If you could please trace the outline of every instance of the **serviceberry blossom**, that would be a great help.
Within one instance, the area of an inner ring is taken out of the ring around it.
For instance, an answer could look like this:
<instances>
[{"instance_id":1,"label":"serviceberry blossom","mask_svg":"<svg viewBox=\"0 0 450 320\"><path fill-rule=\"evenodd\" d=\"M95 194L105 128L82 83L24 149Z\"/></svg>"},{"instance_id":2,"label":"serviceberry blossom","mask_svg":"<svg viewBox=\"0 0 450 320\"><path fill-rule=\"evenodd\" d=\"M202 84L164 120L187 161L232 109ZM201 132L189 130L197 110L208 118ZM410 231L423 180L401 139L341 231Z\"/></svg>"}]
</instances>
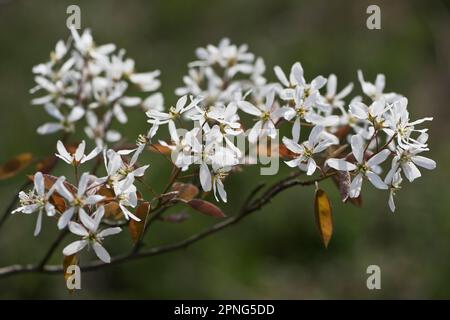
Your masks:
<instances>
[{"instance_id":1,"label":"serviceberry blossom","mask_svg":"<svg viewBox=\"0 0 450 320\"><path fill-rule=\"evenodd\" d=\"M436 162L421 154L428 151L428 128L421 127L433 119L426 117L415 121L410 119L407 98L399 94L385 91L385 75L378 74L374 83L366 81L360 70L356 76L361 86L353 97L353 82L339 91L337 75L331 74L326 78L320 75L307 82L300 61L293 64L288 75L277 65L271 77L278 80L270 84L265 77L266 67L263 59L250 52L247 45L236 45L226 38L217 44L197 49L195 61L188 64L187 74L183 78L184 85L175 90L175 105L167 108L164 97L158 92L160 71L136 72L135 62L113 44L97 45L88 29L80 33L72 28L70 41L58 41L50 56L50 60L33 68L36 85L30 92L40 95L32 100L33 105L41 106L54 119L38 128L38 134L63 133L64 139L56 140L56 156L74 178L72 183L64 176L52 176L47 167L34 175L34 189L19 193L20 206L11 213L38 214L34 235L40 234L43 213L55 219L57 229L66 229L82 238L67 245L62 252L67 256L76 255L86 247L92 247L97 257L107 264L112 259L103 246L104 237L119 233L126 224L134 242L141 241L147 224L143 222L143 209L160 221L164 221L163 211L173 206L187 204L191 208L213 216L222 216L219 208L208 203L208 196L218 202L230 201L226 190L229 177L258 162L247 160L264 155L278 162L281 157L286 166L306 173L316 183L331 177L337 180L343 201L361 196L363 180L368 179L374 187L388 192L388 206L393 213L396 209L394 201L404 181L413 182L422 175L418 168L436 169ZM134 110L141 113L150 125L133 143L121 134L117 126L128 124L128 112ZM149 172L167 169L152 162L151 156L162 156L169 164L168 183L154 185ZM81 125L88 140L74 141L79 135L77 128ZM100 230L102 224L113 227ZM135 228L139 221L145 228Z\"/></svg>"},{"instance_id":2,"label":"serviceberry blossom","mask_svg":"<svg viewBox=\"0 0 450 320\"><path fill-rule=\"evenodd\" d=\"M302 66L298 61L292 66L290 74L288 81L288 79L280 67L276 66L274 70L278 78L281 83L285 88L281 90L280 94L280 98L284 100L290 100L294 99L295 93L295 88L299 87L303 88L304 94L307 97L314 94L326 84L327 79L320 75L314 78L311 83L307 83L304 77L304 71Z\"/></svg>"},{"instance_id":3,"label":"serviceberry blossom","mask_svg":"<svg viewBox=\"0 0 450 320\"><path fill-rule=\"evenodd\" d=\"M341 108L345 106L345 102L343 99L349 95L353 89L353 83L350 83L339 92L337 92L337 77L334 73L328 76L326 87L326 91L325 95L321 96L321 100L320 104L321 106L331 110L333 108Z\"/></svg>"},{"instance_id":4,"label":"serviceberry blossom","mask_svg":"<svg viewBox=\"0 0 450 320\"><path fill-rule=\"evenodd\" d=\"M377 189L388 189L388 187L382 180L376 172L380 172L379 165L386 160L390 153L390 150L386 149L382 150L378 153L370 157L366 160L364 145L364 140L358 135L354 135L351 140L352 154L356 161L355 163L340 159L331 158L326 161L327 165L337 170L344 171L348 171L356 174L350 186L350 190L349 194L351 198L355 198L360 195L363 178L367 178Z\"/></svg>"},{"instance_id":5,"label":"serviceberry blossom","mask_svg":"<svg viewBox=\"0 0 450 320\"><path fill-rule=\"evenodd\" d=\"M262 58L255 58L254 54L248 51L248 46L244 44L239 46L231 43L229 39L223 38L217 46L211 44L203 48L198 48L196 51L197 60L188 64L189 68L188 75L183 77L184 86L177 89L175 93L180 96L189 94L204 97L202 103L205 107L216 104L227 104L235 100L235 95L241 91L257 90L266 84L266 80L264 76L265 69L265 65Z\"/></svg>"},{"instance_id":6,"label":"serviceberry blossom","mask_svg":"<svg viewBox=\"0 0 450 320\"><path fill-rule=\"evenodd\" d=\"M98 230L101 221L104 215L104 208L100 207L97 211L92 214L92 216L84 215L81 220L82 224L71 221L69 224L69 228L70 232L78 236L82 237L82 239L71 243L63 249L63 254L66 256L70 256L75 254L82 250L87 246L92 247L95 253L99 259L106 263L111 263L111 257L102 244L104 238L113 235L120 233L123 230L119 227L108 228L103 230Z\"/></svg>"},{"instance_id":7,"label":"serviceberry blossom","mask_svg":"<svg viewBox=\"0 0 450 320\"><path fill-rule=\"evenodd\" d=\"M126 219L129 220L130 218L136 221L140 221L142 220L129 211L127 207L136 208L138 201L137 194L137 190L134 184L135 178L131 173L125 179L120 181L114 185L114 189L115 195L118 201L119 206Z\"/></svg>"},{"instance_id":8,"label":"serviceberry blossom","mask_svg":"<svg viewBox=\"0 0 450 320\"><path fill-rule=\"evenodd\" d=\"M433 117L427 117L411 122L409 118L409 113L407 109L408 100L404 96L391 105L389 111L386 116L386 126L384 129L389 136L396 136L398 145L403 148L407 148L411 146L418 148L426 148L426 143L420 142L420 137L427 132L427 129L415 129L415 125L421 124L427 121L432 121ZM419 139L411 136L414 132L419 133Z\"/></svg>"},{"instance_id":9,"label":"serviceberry blossom","mask_svg":"<svg viewBox=\"0 0 450 320\"><path fill-rule=\"evenodd\" d=\"M298 143L298 139L293 140L283 137L283 142L289 150L297 155L294 160L284 162L291 167L299 167L300 170L305 171L307 175L311 175L317 170L317 165L314 159L314 154L320 153L330 146L338 143L338 139L331 134L324 132L324 127L320 126L315 126L311 131L308 140L300 144Z\"/></svg>"},{"instance_id":10,"label":"serviceberry blossom","mask_svg":"<svg viewBox=\"0 0 450 320\"><path fill-rule=\"evenodd\" d=\"M103 146L107 143L119 141L122 135L115 129L111 128L115 121L120 124L124 124L128 122L127 110L134 108L140 108L146 111L162 109L163 97L158 93L153 93L160 87L159 70L141 73L135 72L135 63L132 59L125 56L125 50L116 50L115 44L96 45L90 30L84 30L80 35L76 29L71 28L71 38L66 43L62 41L58 42L49 62L37 65L33 69L36 85L30 92L35 93L42 92L41 96L32 100L33 105L43 105L48 114L57 121L44 124L38 128L38 134L49 134L61 131L72 133L76 132L78 122L85 117L87 125L85 131L87 137L95 141L98 146ZM146 98L142 98L142 93L153 92Z\"/></svg>"},{"instance_id":11,"label":"serviceberry blossom","mask_svg":"<svg viewBox=\"0 0 450 320\"><path fill-rule=\"evenodd\" d=\"M248 139L250 143L256 143L258 139L262 137L267 136L273 139L278 135L275 125L278 121L280 117L279 105L274 103L274 98L275 94L274 91L270 91L265 98L265 103L254 105L247 101L239 101L238 105L241 110L251 115L256 116L256 122L248 134Z\"/></svg>"},{"instance_id":12,"label":"serviceberry blossom","mask_svg":"<svg viewBox=\"0 0 450 320\"><path fill-rule=\"evenodd\" d=\"M400 167L406 178L411 182L422 176L417 166L430 170L436 169L436 164L433 160L423 156L419 155L421 152L428 151L428 149L411 147L411 146L404 149L400 148L400 147L396 150L396 154L393 159L392 164L392 169L395 170Z\"/></svg>"},{"instance_id":13,"label":"serviceberry blossom","mask_svg":"<svg viewBox=\"0 0 450 320\"><path fill-rule=\"evenodd\" d=\"M61 141L57 141L57 148L58 152L56 156L64 161L68 164L77 166L93 159L97 157L101 153L102 149L98 147L96 148L87 155L85 155L86 142L82 141L77 148L74 154L69 153L66 149L64 145Z\"/></svg>"},{"instance_id":14,"label":"serviceberry blossom","mask_svg":"<svg viewBox=\"0 0 450 320\"><path fill-rule=\"evenodd\" d=\"M59 131L63 131L69 133L73 133L75 130L75 123L81 119L85 114L84 109L80 107L76 107L72 108L70 112L67 116L63 115L59 109L53 104L49 103L50 104L45 105L45 109L49 115L56 119L59 122L50 122L46 123L38 128L37 132L42 135L51 134Z\"/></svg>"},{"instance_id":15,"label":"serviceberry blossom","mask_svg":"<svg viewBox=\"0 0 450 320\"><path fill-rule=\"evenodd\" d=\"M34 235L36 236L40 234L42 222L42 218L44 211L50 217L55 216L56 213L54 205L50 202L50 198L54 192L57 186L65 180L65 177L60 177L52 186L46 193L45 188L44 176L41 172L37 172L34 176L34 189L28 193L21 191L19 194L20 204L21 206L13 211L12 210L12 214L20 212L27 214L38 212L38 214Z\"/></svg>"},{"instance_id":16,"label":"serviceberry blossom","mask_svg":"<svg viewBox=\"0 0 450 320\"><path fill-rule=\"evenodd\" d=\"M389 196L388 205L392 212L395 212L396 206L395 207L394 197L397 191L401 189L401 184L403 180L401 175L401 171L399 168L397 171L395 167L393 167L390 172L386 177L384 182L388 185L389 189Z\"/></svg>"},{"instance_id":17,"label":"serviceberry blossom","mask_svg":"<svg viewBox=\"0 0 450 320\"><path fill-rule=\"evenodd\" d=\"M382 98L388 103L396 101L400 96L396 93L393 92L389 93L384 93L386 79L384 74L378 74L374 83L372 83L365 81L362 71L358 69L357 75L358 73L358 78L361 85L362 90L365 95L369 97L374 101L379 100Z\"/></svg>"},{"instance_id":18,"label":"serviceberry blossom","mask_svg":"<svg viewBox=\"0 0 450 320\"><path fill-rule=\"evenodd\" d=\"M72 193L62 182L56 187L56 191L64 197L68 202L69 206L66 210L61 216L58 221L58 228L61 229L65 228L76 212L81 215L85 215L86 213L84 208L87 206L91 206L95 205L104 199L104 197L100 195L90 193L89 187L92 184L93 178L89 173L84 173L81 177L76 193Z\"/></svg>"}]
</instances>

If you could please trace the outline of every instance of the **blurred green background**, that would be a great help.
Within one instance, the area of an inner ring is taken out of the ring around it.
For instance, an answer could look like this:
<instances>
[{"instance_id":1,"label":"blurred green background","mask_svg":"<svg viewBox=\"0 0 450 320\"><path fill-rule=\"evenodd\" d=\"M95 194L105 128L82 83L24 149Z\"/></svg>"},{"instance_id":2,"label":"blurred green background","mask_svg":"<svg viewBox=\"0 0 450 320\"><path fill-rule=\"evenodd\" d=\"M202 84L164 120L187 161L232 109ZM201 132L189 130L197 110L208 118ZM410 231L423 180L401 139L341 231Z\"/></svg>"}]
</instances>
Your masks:
<instances>
[{"instance_id":1,"label":"blurred green background","mask_svg":"<svg viewBox=\"0 0 450 320\"><path fill-rule=\"evenodd\" d=\"M137 70L144 71L158 69L162 71L162 88L167 104L175 101L173 90L180 85L188 62L193 60L195 47L217 42L226 35L236 43L248 43L251 51L265 59L268 79L274 80L273 66L279 64L286 70L296 61L302 61L308 79L318 74L337 73L340 87L349 82L356 82L356 69L363 69L367 79L373 80L378 72L387 74L387 90L407 95L412 117L434 116L430 131L430 156L438 162L437 170L423 172L423 176L413 184L405 183L397 198L398 212L391 214L387 205L387 194L366 186L371 191L364 194L364 206L360 208L342 204L332 182L321 185L329 193L333 202L335 230L330 246L326 251L320 241L313 217L313 188L294 188L278 196L270 205L233 227L185 250L83 274L82 290L69 296L61 275L20 275L0 280L0 298L171 298L190 299L205 298L223 299L255 298L270 299L357 298L368 299L391 298L450 298L450 143L449 138L450 30L449 5L443 1L375 1L381 7L382 30L369 31L366 27L366 7L374 1L300 1L258 0L150 1L102 1L78 1L82 11L82 27L90 27L98 44L114 42L136 60ZM49 118L40 107L31 106L29 90L33 85L32 66L47 59L57 40L69 36L65 25L66 7L75 1L2 1L0 8L0 163L21 152L29 151L42 156L53 152L56 136L39 137L35 129ZM0 266L33 262L42 256L56 234L56 228L47 221L39 238L33 238L34 217L18 215L10 218L0 231ZM149 233L148 244L152 245L180 239L216 222L195 214L187 223L172 225L156 224ZM275 181L278 177L259 177L257 169L235 174L227 183L230 205L222 206L227 214L233 215L251 188L260 181ZM24 179L24 171L16 178L0 182L0 208L2 213ZM168 175L166 163L150 156L151 170L149 180L154 186L163 184ZM366 287L366 267L372 264L380 265L382 272L382 290L369 291ZM131 140L147 128L144 114L134 113L125 132ZM132 242L125 233L105 244L114 254L128 249ZM51 262L61 263L59 251ZM279 177L289 172L282 164Z\"/></svg>"}]
</instances>

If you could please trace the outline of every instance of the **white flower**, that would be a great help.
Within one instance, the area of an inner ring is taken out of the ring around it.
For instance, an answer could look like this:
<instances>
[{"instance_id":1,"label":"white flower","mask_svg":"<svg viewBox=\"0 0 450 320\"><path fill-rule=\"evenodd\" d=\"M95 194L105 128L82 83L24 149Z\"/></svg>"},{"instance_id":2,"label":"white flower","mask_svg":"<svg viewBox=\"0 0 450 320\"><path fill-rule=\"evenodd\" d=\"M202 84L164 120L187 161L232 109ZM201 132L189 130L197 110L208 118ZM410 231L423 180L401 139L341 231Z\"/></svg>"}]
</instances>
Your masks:
<instances>
[{"instance_id":1,"label":"white flower","mask_svg":"<svg viewBox=\"0 0 450 320\"><path fill-rule=\"evenodd\" d=\"M49 115L60 121L58 122L47 123L41 126L37 129L37 133L42 135L51 134L61 130L68 132L74 132L74 123L81 119L85 113L84 109L81 107L74 107L67 116L64 116L55 105L51 104L46 104L45 108Z\"/></svg>"},{"instance_id":2,"label":"white flower","mask_svg":"<svg viewBox=\"0 0 450 320\"><path fill-rule=\"evenodd\" d=\"M303 144L298 144L298 140L293 140L283 137L283 142L289 150L297 154L296 158L292 160L284 162L291 167L298 167L308 175L312 175L316 171L317 165L313 158L314 154L319 153L323 151L331 145L338 143L338 141L336 137L328 133L324 132L324 128L321 126L315 126L311 131L308 140L302 143Z\"/></svg>"},{"instance_id":3,"label":"white flower","mask_svg":"<svg viewBox=\"0 0 450 320\"><path fill-rule=\"evenodd\" d=\"M289 77L289 81L288 79L280 67L276 66L274 70L277 77L281 83L285 88L281 91L280 95L281 99L286 100L293 100L295 95L295 89L298 85L303 88L306 97L316 92L326 84L327 79L322 76L318 76L312 80L309 84L305 81L303 68L299 62L296 62L292 67Z\"/></svg>"},{"instance_id":4,"label":"white flower","mask_svg":"<svg viewBox=\"0 0 450 320\"><path fill-rule=\"evenodd\" d=\"M199 140L198 136L201 132L199 127L195 127L191 130L184 133L184 135L179 135L175 127L169 127L172 144L170 145L163 141L160 141L160 144L167 147L172 150L171 156L174 163L177 167L182 168L183 171L186 171L191 164L197 162L201 157L204 152L202 144Z\"/></svg>"},{"instance_id":5,"label":"white flower","mask_svg":"<svg viewBox=\"0 0 450 320\"><path fill-rule=\"evenodd\" d=\"M155 70L155 71L143 73L135 73L130 75L129 77L130 81L138 86L143 92L153 91L157 90L160 86L161 83L160 80L156 79L160 74L160 70Z\"/></svg>"},{"instance_id":6,"label":"white flower","mask_svg":"<svg viewBox=\"0 0 450 320\"><path fill-rule=\"evenodd\" d=\"M326 87L327 91L325 95L321 99L321 105L335 107L333 108L339 107L337 108L345 106L344 98L349 95L353 88L353 83L350 83L343 89L337 94L337 78L335 74L331 74L328 78Z\"/></svg>"},{"instance_id":7,"label":"white flower","mask_svg":"<svg viewBox=\"0 0 450 320\"><path fill-rule=\"evenodd\" d=\"M162 94L158 92L151 95L146 98L142 103L142 107L146 113L147 111L154 110L163 111L164 109L164 99Z\"/></svg>"},{"instance_id":8,"label":"white flower","mask_svg":"<svg viewBox=\"0 0 450 320\"><path fill-rule=\"evenodd\" d=\"M34 212L39 211L35 229L34 234L36 236L40 233L42 222L42 217L44 210L49 217L56 215L55 208L49 201L57 186L65 180L65 177L60 177L52 186L46 194L45 190L45 186L43 174L41 172L37 172L34 176L34 189L30 193L26 193L22 191L19 193L19 197L21 206L12 212L12 214L19 212L30 214Z\"/></svg>"},{"instance_id":9,"label":"white flower","mask_svg":"<svg viewBox=\"0 0 450 320\"><path fill-rule=\"evenodd\" d=\"M91 139L95 141L97 147L102 148L105 146L105 142L116 142L120 140L123 136L119 132L115 130L109 129L109 124L111 123L112 113L107 111L100 122L96 114L90 110L86 114L86 121L88 125L84 130L87 136Z\"/></svg>"},{"instance_id":10,"label":"white flower","mask_svg":"<svg viewBox=\"0 0 450 320\"><path fill-rule=\"evenodd\" d=\"M275 123L277 122L280 117L280 112L278 107L276 103L274 103L274 91L270 91L266 96L266 100L265 104L259 104L256 106L246 101L239 101L238 105L241 110L249 114L256 116L256 122L250 131L248 135L248 139L250 143L256 143L259 137L268 136L273 139L277 136L277 131L275 127Z\"/></svg>"},{"instance_id":11,"label":"white flower","mask_svg":"<svg viewBox=\"0 0 450 320\"><path fill-rule=\"evenodd\" d=\"M356 174L350 186L349 196L356 199L359 195L361 190L363 177L367 177L370 182L378 189L388 189L388 186L384 183L376 172L379 171L378 165L385 161L391 152L390 150L386 149L380 151L372 156L366 161L364 157L364 140L358 135L352 135L351 142L352 152L357 164L355 164L342 159L331 158L326 161L326 164L332 168L342 171L354 172Z\"/></svg>"},{"instance_id":12,"label":"white flower","mask_svg":"<svg viewBox=\"0 0 450 320\"><path fill-rule=\"evenodd\" d=\"M385 78L384 74L378 74L376 78L375 83L371 83L364 80L363 74L361 70L358 70L357 74L364 94L371 98L374 101L378 100L382 98L389 103L394 101L398 99L398 94L394 93L383 93L385 86Z\"/></svg>"},{"instance_id":13,"label":"white flower","mask_svg":"<svg viewBox=\"0 0 450 320\"><path fill-rule=\"evenodd\" d=\"M386 111L390 108L386 104L384 98L379 98L381 99L375 101L369 106L365 105L365 104L359 101L352 102L349 109L350 113L355 117L361 120L369 121L376 129L380 129L384 127L385 115Z\"/></svg>"},{"instance_id":14,"label":"white flower","mask_svg":"<svg viewBox=\"0 0 450 320\"><path fill-rule=\"evenodd\" d=\"M96 148L87 155L84 154L86 145L84 139L79 145L76 150L74 154L69 153L62 142L60 141L57 142L57 147L58 153L54 155L64 161L68 164L77 166L93 159L101 153L102 149L98 147Z\"/></svg>"},{"instance_id":15,"label":"white flower","mask_svg":"<svg viewBox=\"0 0 450 320\"><path fill-rule=\"evenodd\" d=\"M294 99L295 105L291 107L292 106L281 107L280 112L286 120L291 121L295 118L294 123L292 129L292 135L294 140L297 141L299 140L301 131L301 121L303 120L309 123L312 123L316 125L327 126L333 126L338 123L339 119L336 115L322 116L315 110L313 108L318 101L319 97L318 91L305 97L305 93L303 87L296 87L295 92Z\"/></svg>"},{"instance_id":16,"label":"white flower","mask_svg":"<svg viewBox=\"0 0 450 320\"><path fill-rule=\"evenodd\" d=\"M82 237L82 240L75 241L68 245L63 250L63 255L68 256L73 255L80 251L89 245L93 248L95 253L99 259L106 263L110 263L111 259L110 255L102 245L102 243L105 237L120 233L122 229L118 227L105 229L100 231L98 230L101 220L104 215L104 207L100 207L91 217L86 214L81 220L82 224L74 222L69 222L69 230L74 234Z\"/></svg>"},{"instance_id":17,"label":"white flower","mask_svg":"<svg viewBox=\"0 0 450 320\"><path fill-rule=\"evenodd\" d=\"M417 155L424 151L428 151L428 149L410 147L405 150L401 148L397 148L395 157L392 162L392 169L390 169L395 171L400 166L406 178L411 182L422 175L417 167L418 166L430 170L436 169L436 162L433 160L423 156Z\"/></svg>"},{"instance_id":18,"label":"white flower","mask_svg":"<svg viewBox=\"0 0 450 320\"><path fill-rule=\"evenodd\" d=\"M202 189L206 192L213 190L216 201L219 201L218 194L223 201L223 202L227 203L227 194L223 185L223 181L228 175L231 167L223 168L219 168L211 173L207 165L204 163L200 165L200 180L202 187Z\"/></svg>"},{"instance_id":19,"label":"white flower","mask_svg":"<svg viewBox=\"0 0 450 320\"><path fill-rule=\"evenodd\" d=\"M186 105L188 97L185 95L180 98L177 102L175 107L171 106L168 113L167 113L156 110L151 110L146 113L149 118L148 123L159 125L164 124L169 124L169 129L175 127L174 120L179 119L183 113L188 111L197 106L197 104L201 101L201 97L193 98L191 96L191 102Z\"/></svg>"},{"instance_id":20,"label":"white flower","mask_svg":"<svg viewBox=\"0 0 450 320\"><path fill-rule=\"evenodd\" d=\"M130 218L136 221L142 221L139 218L129 211L126 207L130 207L135 208L137 205L138 200L137 197L137 189L133 184L135 180L133 175L129 174L125 179L119 182L114 185L114 190L116 198L119 202L119 206L126 219L129 220Z\"/></svg>"},{"instance_id":21,"label":"white flower","mask_svg":"<svg viewBox=\"0 0 450 320\"><path fill-rule=\"evenodd\" d=\"M386 128L383 130L390 136L396 135L397 141L399 146L403 148L407 148L410 146L418 148L424 148L427 146L426 143L421 142L420 139L415 139L410 135L414 132L419 132L422 136L428 129L420 129L422 130L415 129L415 125L421 124L426 121L431 121L434 119L432 117L428 117L417 120L413 122L410 122L409 117L409 113L407 110L408 99L403 97L392 104L390 110L386 117Z\"/></svg>"},{"instance_id":22,"label":"white flower","mask_svg":"<svg viewBox=\"0 0 450 320\"><path fill-rule=\"evenodd\" d=\"M221 67L226 68L226 77L231 78L239 72L246 74L252 73L254 56L252 53L247 52L248 46L244 44L238 47L235 45L230 43L229 39L225 38L220 41L218 46L209 45L205 48L199 48L196 50L196 54L199 60L189 64L190 67L201 66L210 66L218 63Z\"/></svg>"},{"instance_id":23,"label":"white flower","mask_svg":"<svg viewBox=\"0 0 450 320\"><path fill-rule=\"evenodd\" d=\"M72 218L75 212L77 212L81 215L85 214L84 206L93 206L98 203L104 199L104 197L99 195L93 194L87 194L91 191L88 187L89 181L92 177L88 173L84 173L81 177L76 194L74 194L65 187L64 183L59 183L56 187L56 191L62 196L69 202L69 206L66 210L61 216L58 221L58 229L64 229Z\"/></svg>"},{"instance_id":24,"label":"white flower","mask_svg":"<svg viewBox=\"0 0 450 320\"><path fill-rule=\"evenodd\" d=\"M394 212L396 208L394 200L394 196L397 190L401 189L402 178L401 175L401 170L399 169L397 170L392 171L386 176L385 181L385 182L389 187L389 197L388 204L391 211Z\"/></svg>"},{"instance_id":25,"label":"white flower","mask_svg":"<svg viewBox=\"0 0 450 320\"><path fill-rule=\"evenodd\" d=\"M75 47L79 51L81 55L91 57L95 59L102 60L107 59L107 56L113 52L116 48L114 44L107 44L99 46L95 46L95 44L92 36L90 30L86 29L80 36L75 28L71 26L70 30L72 34L72 39L73 37Z\"/></svg>"}]
</instances>

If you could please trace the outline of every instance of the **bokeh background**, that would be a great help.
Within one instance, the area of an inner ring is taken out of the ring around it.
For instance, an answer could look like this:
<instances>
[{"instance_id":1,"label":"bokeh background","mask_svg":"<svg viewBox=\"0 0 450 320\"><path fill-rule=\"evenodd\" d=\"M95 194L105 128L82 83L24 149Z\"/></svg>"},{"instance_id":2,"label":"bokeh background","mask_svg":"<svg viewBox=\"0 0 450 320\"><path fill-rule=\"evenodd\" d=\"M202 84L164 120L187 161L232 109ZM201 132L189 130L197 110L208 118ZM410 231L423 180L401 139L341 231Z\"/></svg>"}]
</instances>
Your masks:
<instances>
[{"instance_id":1,"label":"bokeh background","mask_svg":"<svg viewBox=\"0 0 450 320\"><path fill-rule=\"evenodd\" d=\"M286 70L296 61L301 61L309 78L319 74L337 73L341 87L349 81L357 82L356 69L363 69L367 79L373 80L378 72L386 73L388 91L400 92L409 97L412 117L434 116L430 131L430 156L438 162L437 170L426 172L413 184L405 183L397 198L398 212L391 214L387 205L387 194L367 187L362 208L342 204L332 182L323 184L333 201L335 232L329 248L325 250L320 241L313 217L313 188L294 188L280 195L269 206L233 227L182 251L120 265L83 275L82 291L68 295L61 275L22 275L0 280L0 298L139 298L222 299L247 298L275 299L356 298L368 299L391 298L450 298L450 193L449 90L450 26L448 1L276 1L272 0L132 1L7 1L1 0L0 8L0 163L21 152L28 150L41 157L53 152L56 136L39 137L34 130L49 118L41 108L31 106L29 90L33 85L32 66L47 59L57 40L69 36L65 25L67 5L78 3L82 11L82 26L91 28L98 44L114 42L136 60L138 70L162 69L162 89L167 103L175 102L174 89L179 86L196 47L218 42L224 36L230 37L234 43L248 43L251 51L265 59L268 79L274 80L273 66L279 64ZM18 215L9 219L0 231L0 266L37 261L56 235L55 227L47 222L37 240L32 235L35 219ZM148 244L152 245L180 239L215 222L195 214L187 223L173 225L157 224L149 233ZM232 216L252 186L263 180L269 182L280 177L260 177L257 170L249 170L233 176L227 183L230 204L223 207L225 212ZM14 178L0 183L0 208L2 212L23 182L26 171ZM366 287L366 267L372 264L380 265L382 272L382 291L369 291ZM383 29L372 31L366 28L366 6L377 3L381 8ZM149 182L162 185L167 178L167 164L152 158ZM134 113L125 134L132 139L147 128L144 114ZM125 235L109 242L111 251L117 253L130 247L132 241ZM51 262L61 263L59 252ZM282 165L281 177L289 172Z\"/></svg>"}]
</instances>

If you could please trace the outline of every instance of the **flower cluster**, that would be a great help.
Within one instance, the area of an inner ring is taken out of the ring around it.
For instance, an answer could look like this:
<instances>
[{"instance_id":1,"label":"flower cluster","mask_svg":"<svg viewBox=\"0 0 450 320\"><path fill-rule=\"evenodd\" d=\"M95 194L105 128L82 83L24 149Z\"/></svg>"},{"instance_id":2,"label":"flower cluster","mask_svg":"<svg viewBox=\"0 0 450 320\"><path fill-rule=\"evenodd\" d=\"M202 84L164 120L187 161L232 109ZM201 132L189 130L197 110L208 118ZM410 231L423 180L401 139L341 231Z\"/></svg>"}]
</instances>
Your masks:
<instances>
[{"instance_id":1,"label":"flower cluster","mask_svg":"<svg viewBox=\"0 0 450 320\"><path fill-rule=\"evenodd\" d=\"M395 210L393 196L399 190L404 176L410 183L422 175L417 167L434 170L436 163L420 154L429 150L427 129L416 128L432 118L411 121L407 108L408 100L400 94L384 92L385 80L384 75L378 75L374 83L367 82L359 70L358 77L364 95L345 100L353 90L352 82L338 92L336 75L332 74L327 77L319 76L307 82L301 63L295 63L287 75L278 65L274 69L275 82L269 83L264 76L265 66L264 61L250 53L245 45L237 46L224 39L216 46L210 45L197 49L197 60L189 64L189 75L183 78L185 86L176 90L179 99L165 111L162 96L156 93L144 100L137 96L128 96L127 89L133 83L146 93L159 88L158 72L134 73L134 61L124 57L123 49L116 54L114 45L96 46L88 30L81 35L72 29L72 39L66 44L59 41L49 63L36 66L33 70L38 84L34 91L43 90L46 94L32 102L41 105L59 122L42 125L38 130L42 134L60 130L71 132L75 130L75 123L84 116L87 121L86 136L95 140L97 146L87 154L84 140L75 147L58 140L56 147L58 158L73 168L77 183L71 184L64 176L59 178L38 172L34 176L34 189L28 193L19 193L21 206L12 213L38 214L35 235L40 233L43 214L56 219L59 230L67 228L81 239L70 244L62 250L65 255L72 255L89 246L103 262L111 262L110 256L103 246L104 237L119 233L122 228L106 223L111 220L126 223L142 221L136 210L141 203L169 206L177 204L175 200L164 202L179 173L191 170L191 182L202 188L205 196L212 191L216 200L226 202L228 198L224 183L228 176L249 164L249 149L242 142L259 148L265 138L273 145L281 141L286 151L279 150L275 155L284 158L286 165L299 170L309 176L316 174L321 178L345 176L350 180L344 188L343 200L360 197L363 181L367 179L374 187L389 192L388 203L391 210ZM144 192L139 192L135 184L137 180L145 184L144 178L149 165L139 165L139 158L145 151L156 150L166 156L163 148L170 151L173 169L169 186L160 195L152 189L147 201ZM127 121L123 108L139 106L144 110L151 126L147 134L139 136L136 145L131 148L108 148L104 142L118 141L120 134L110 129L111 120L115 118L123 124ZM171 139L153 141L160 128L166 128ZM90 162L95 162L95 169L81 173L80 168ZM287 127L288 136L280 135L280 127ZM96 173L103 163L104 175ZM386 174L382 177L384 163ZM189 202L185 198L177 202Z\"/></svg>"},{"instance_id":2,"label":"flower cluster","mask_svg":"<svg viewBox=\"0 0 450 320\"><path fill-rule=\"evenodd\" d=\"M71 38L66 42L61 40L57 42L55 49L50 55L50 61L37 65L33 69L36 85L31 91L32 93L43 92L40 96L32 100L32 105L42 105L48 113L54 120L39 127L37 131L43 135L61 131L69 133L74 132L76 123L84 117L86 121L85 133L88 137L96 142L98 146L102 146L107 142L115 142L121 139L121 133L111 128L114 118L121 124L125 124L128 119L125 110L135 107L140 107L146 111L153 109L161 109L163 105L162 95L158 93L153 93L144 99L137 95L141 92L147 93L156 91L160 86L160 82L157 78L160 74L159 70L143 73L136 73L134 60L125 56L125 50L116 50L115 44L96 45L89 30L85 30L81 35L73 27Z\"/></svg>"}]
</instances>

